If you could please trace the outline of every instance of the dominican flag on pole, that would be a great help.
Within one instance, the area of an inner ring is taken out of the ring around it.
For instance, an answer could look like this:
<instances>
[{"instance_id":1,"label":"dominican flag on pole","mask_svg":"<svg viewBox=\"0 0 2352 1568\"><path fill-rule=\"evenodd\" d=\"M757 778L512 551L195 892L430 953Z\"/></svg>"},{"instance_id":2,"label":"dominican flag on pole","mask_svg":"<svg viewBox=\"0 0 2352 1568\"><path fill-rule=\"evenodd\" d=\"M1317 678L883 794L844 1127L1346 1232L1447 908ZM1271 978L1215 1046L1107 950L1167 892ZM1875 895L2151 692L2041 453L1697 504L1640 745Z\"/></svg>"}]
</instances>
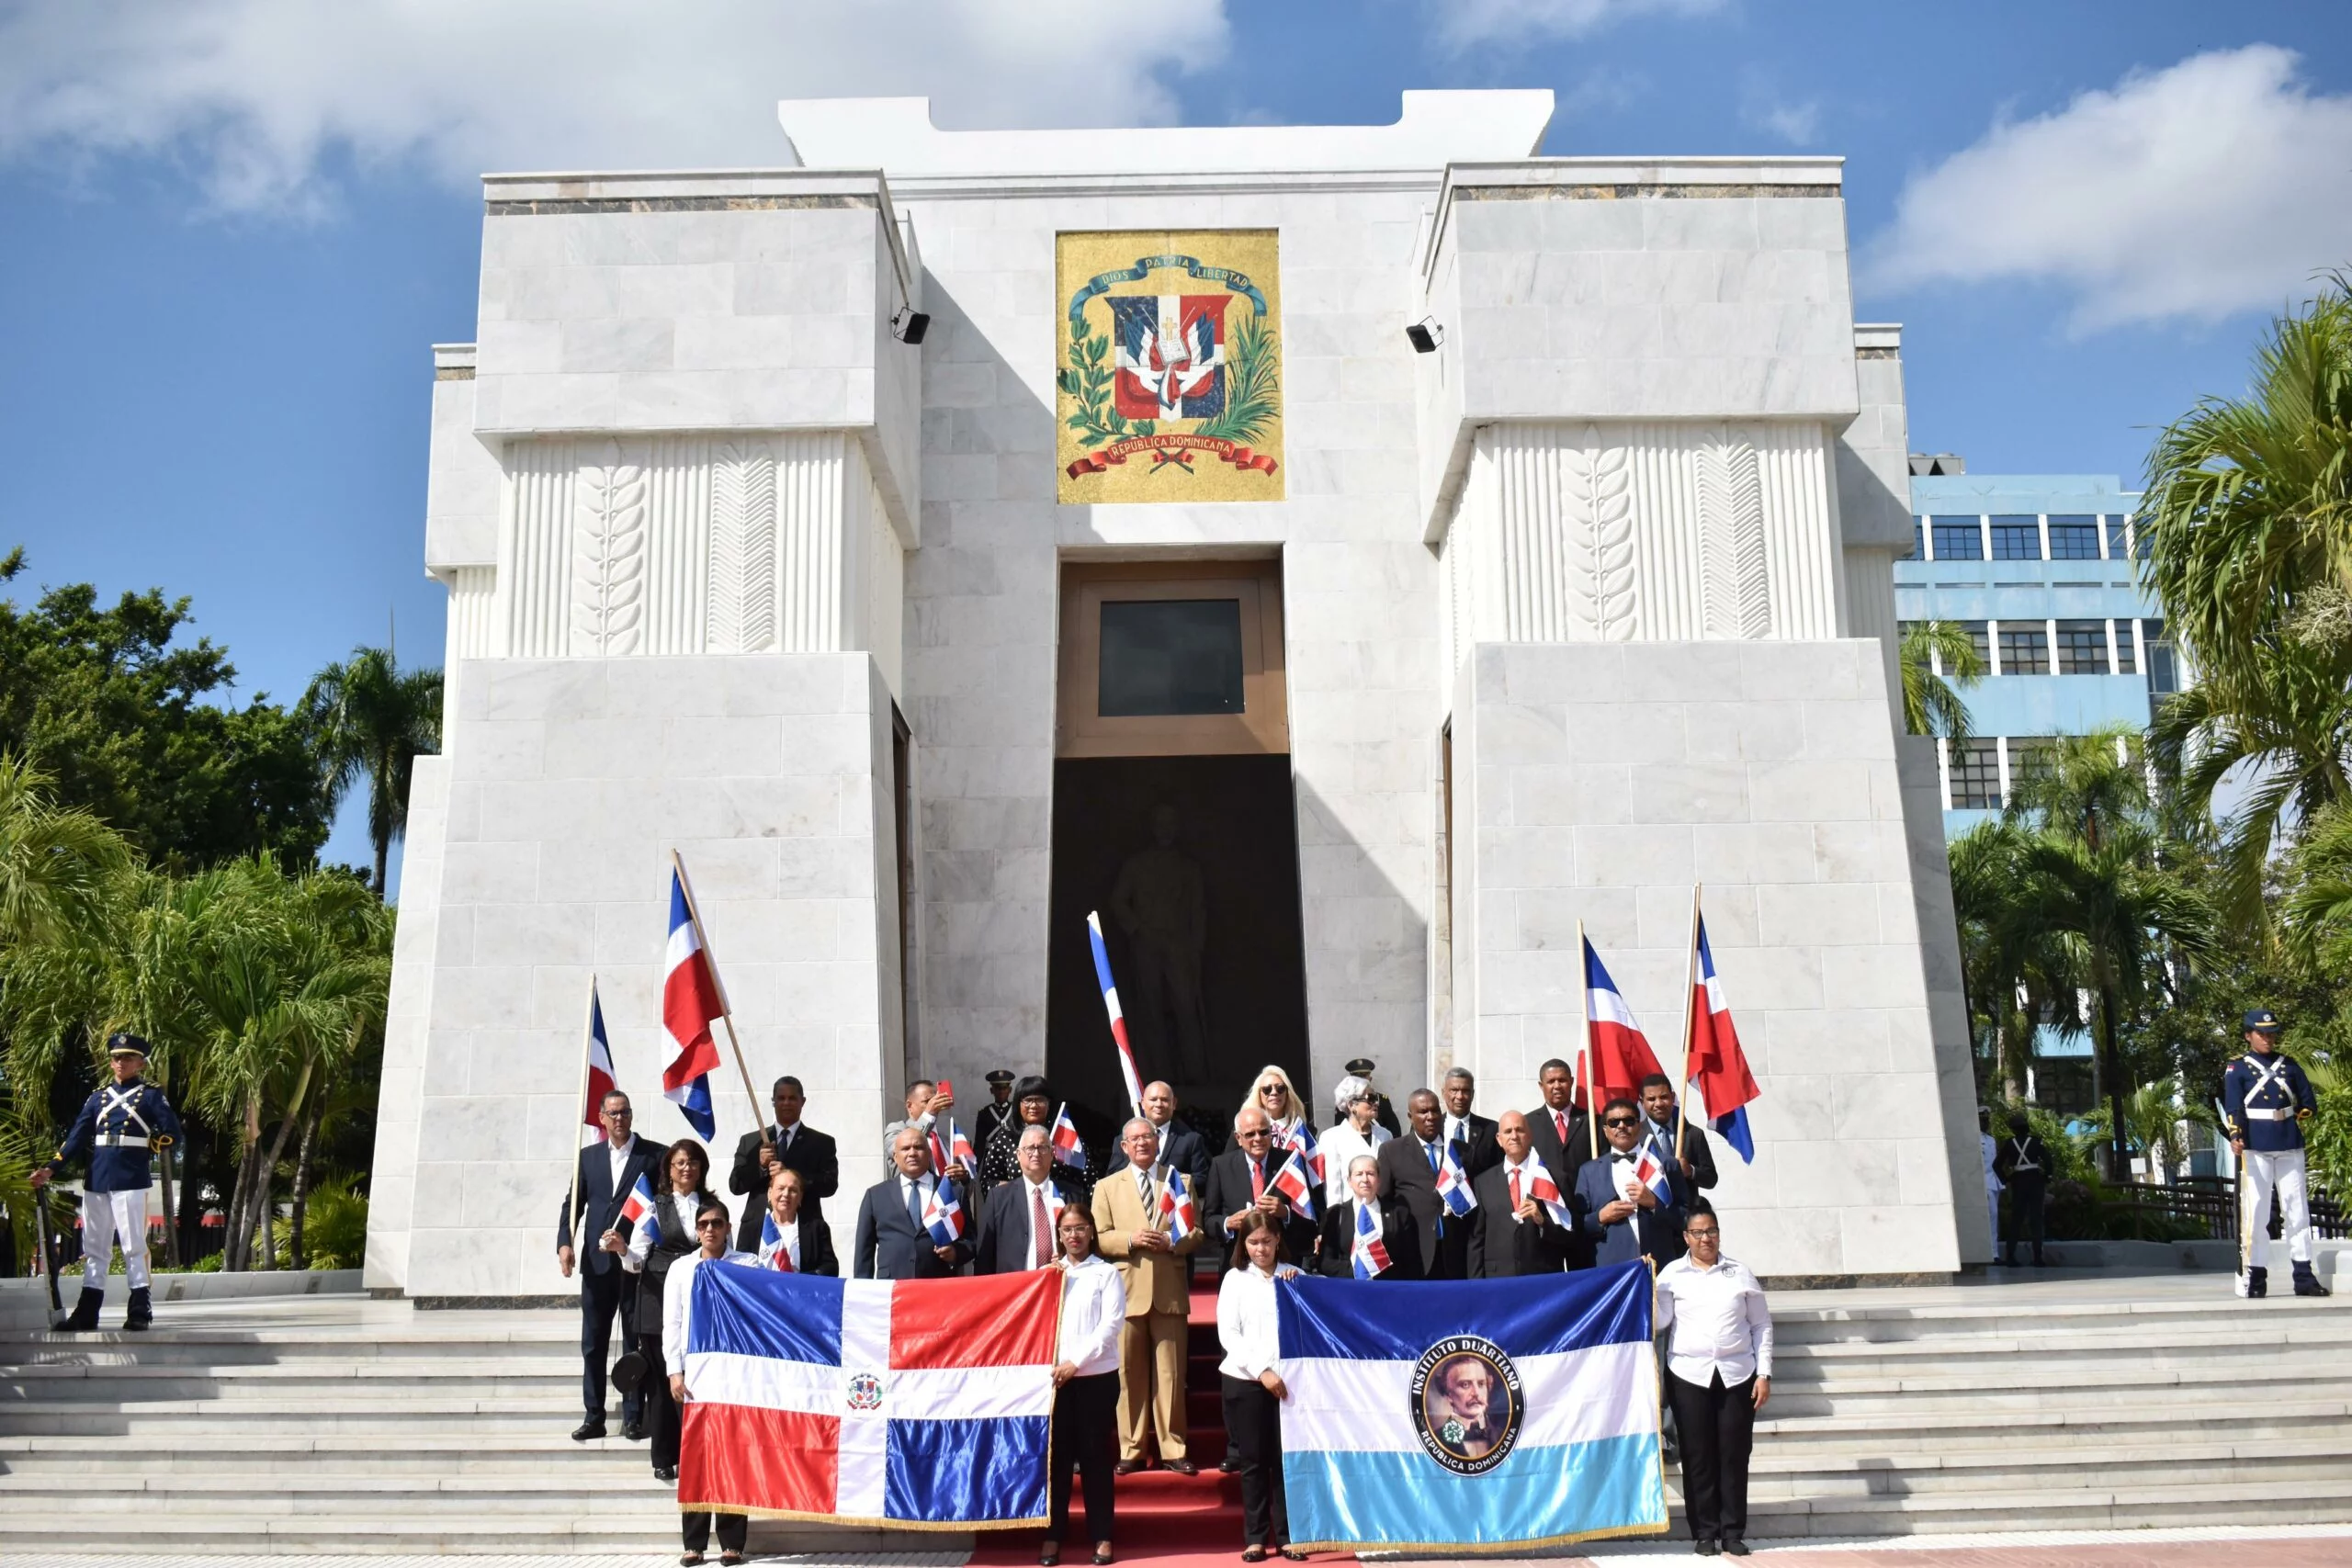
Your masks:
<instances>
[{"instance_id":1,"label":"dominican flag on pole","mask_svg":"<svg viewBox=\"0 0 2352 1568\"><path fill-rule=\"evenodd\" d=\"M1697 926L1697 982L1692 1005L1692 1031L1687 1071L1692 1088L1698 1092L1708 1126L1752 1164L1755 1145L1745 1107L1760 1095L1736 1036L1721 982L1716 975L1702 919Z\"/></svg>"},{"instance_id":2,"label":"dominican flag on pole","mask_svg":"<svg viewBox=\"0 0 2352 1568\"><path fill-rule=\"evenodd\" d=\"M1282 1134L1280 1142L1301 1156L1319 1190L1326 1185L1326 1174L1323 1157L1320 1153L1316 1137L1306 1117L1303 1113Z\"/></svg>"},{"instance_id":3,"label":"dominican flag on pole","mask_svg":"<svg viewBox=\"0 0 2352 1568\"><path fill-rule=\"evenodd\" d=\"M1591 1059L1589 1071L1596 1089L1591 1101L1597 1109L1614 1097L1635 1098L1643 1077L1661 1071L1657 1059L1633 1013L1588 938L1584 944L1588 1010L1591 1040Z\"/></svg>"},{"instance_id":4,"label":"dominican flag on pole","mask_svg":"<svg viewBox=\"0 0 2352 1568\"><path fill-rule=\"evenodd\" d=\"M633 1224L657 1213L657 1201L649 1173L640 1173L636 1184L625 1199L619 1210L619 1218ZM654 1223L658 1227L658 1215Z\"/></svg>"},{"instance_id":5,"label":"dominican flag on pole","mask_svg":"<svg viewBox=\"0 0 2352 1568\"><path fill-rule=\"evenodd\" d=\"M1672 1186L1666 1169L1645 1147L1636 1154L1633 1161L1633 1174L1635 1179L1651 1190L1663 1205L1671 1207L1675 1201Z\"/></svg>"},{"instance_id":6,"label":"dominican flag on pole","mask_svg":"<svg viewBox=\"0 0 2352 1568\"><path fill-rule=\"evenodd\" d=\"M1449 1213L1456 1217L1467 1215L1478 1206L1469 1180L1452 1145L1443 1148L1434 1183L1437 1192Z\"/></svg>"},{"instance_id":7,"label":"dominican flag on pole","mask_svg":"<svg viewBox=\"0 0 2352 1568\"><path fill-rule=\"evenodd\" d=\"M664 1027L678 1049L663 1073L663 1092L705 1141L716 1132L708 1077L720 1062L710 1026L725 1013L719 988L689 906L681 869L673 868L662 1006Z\"/></svg>"},{"instance_id":8,"label":"dominican flag on pole","mask_svg":"<svg viewBox=\"0 0 2352 1568\"><path fill-rule=\"evenodd\" d=\"M1351 1270L1355 1280L1374 1280L1392 1267L1392 1261L1380 1233L1380 1228L1369 1210L1358 1204L1356 1217L1356 1229L1351 1252Z\"/></svg>"},{"instance_id":9,"label":"dominican flag on pole","mask_svg":"<svg viewBox=\"0 0 2352 1568\"><path fill-rule=\"evenodd\" d=\"M694 1269L683 1369L692 1397L684 1406L678 1498L685 1511L715 1510L869 1526L910 1524L969 1529L1043 1525L1047 1515L1047 1460L1062 1274L1054 1269L968 1279L889 1282L740 1268Z\"/></svg>"},{"instance_id":10,"label":"dominican flag on pole","mask_svg":"<svg viewBox=\"0 0 2352 1568\"><path fill-rule=\"evenodd\" d=\"M1087 918L1091 951L1107 1013L1111 1033L1116 1046L1121 1072L1130 1105L1140 1114L1143 1088L1128 1038L1098 914L1091 911Z\"/></svg>"},{"instance_id":11,"label":"dominican flag on pole","mask_svg":"<svg viewBox=\"0 0 2352 1568\"><path fill-rule=\"evenodd\" d=\"M1315 1194L1322 1190L1322 1183L1310 1175L1305 1161L1295 1147L1290 1147L1282 1164L1267 1185L1273 1190L1282 1194L1303 1217L1311 1220L1316 1216Z\"/></svg>"},{"instance_id":12,"label":"dominican flag on pole","mask_svg":"<svg viewBox=\"0 0 2352 1568\"><path fill-rule=\"evenodd\" d=\"M926 1117L925 1125L934 1172L944 1174L952 1165L960 1164L967 1172L978 1174L978 1162L968 1139L950 1114L946 1120L944 1134L935 1120Z\"/></svg>"},{"instance_id":13,"label":"dominican flag on pole","mask_svg":"<svg viewBox=\"0 0 2352 1568\"><path fill-rule=\"evenodd\" d=\"M763 1266L785 1272L794 1271L788 1250L785 1246L783 1234L772 1213L763 1215L762 1241L759 1255Z\"/></svg>"},{"instance_id":14,"label":"dominican flag on pole","mask_svg":"<svg viewBox=\"0 0 2352 1568\"><path fill-rule=\"evenodd\" d=\"M606 1097L616 1091L616 1073L595 984L592 978L587 1049L586 1095L582 1111L583 1122L594 1131L594 1142L605 1142L599 1111Z\"/></svg>"},{"instance_id":15,"label":"dominican flag on pole","mask_svg":"<svg viewBox=\"0 0 2352 1568\"><path fill-rule=\"evenodd\" d=\"M1166 1168L1166 1179L1161 1185L1158 1207L1158 1217L1165 1224L1171 1242L1178 1243L1199 1229L1199 1219L1194 1201L1182 1172L1171 1167Z\"/></svg>"},{"instance_id":16,"label":"dominican flag on pole","mask_svg":"<svg viewBox=\"0 0 2352 1568\"><path fill-rule=\"evenodd\" d=\"M1050 1132L1050 1145L1055 1163L1083 1170L1088 1163L1082 1140L1064 1101L1059 1108Z\"/></svg>"},{"instance_id":17,"label":"dominican flag on pole","mask_svg":"<svg viewBox=\"0 0 2352 1568\"><path fill-rule=\"evenodd\" d=\"M965 1231L966 1218L950 1180L943 1178L935 1180L930 1196L925 1202L922 1213L923 1224L934 1245L941 1247L952 1246L961 1239Z\"/></svg>"}]
</instances>

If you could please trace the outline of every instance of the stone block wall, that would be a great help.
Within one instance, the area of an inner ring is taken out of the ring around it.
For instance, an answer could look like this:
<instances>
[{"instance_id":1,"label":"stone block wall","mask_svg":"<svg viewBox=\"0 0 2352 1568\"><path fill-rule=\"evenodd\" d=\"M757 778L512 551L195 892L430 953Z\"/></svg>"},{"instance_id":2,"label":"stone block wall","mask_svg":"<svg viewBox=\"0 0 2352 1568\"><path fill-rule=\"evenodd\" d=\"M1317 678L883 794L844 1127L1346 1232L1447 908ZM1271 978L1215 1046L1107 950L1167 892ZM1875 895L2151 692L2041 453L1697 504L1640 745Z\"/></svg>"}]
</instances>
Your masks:
<instances>
[{"instance_id":1,"label":"stone block wall","mask_svg":"<svg viewBox=\"0 0 2352 1568\"><path fill-rule=\"evenodd\" d=\"M1763 1099L1751 1111L1759 1151L1752 1167L1726 1151L1718 1157L1727 1251L1774 1277L1943 1273L1958 1266L1940 1056L1920 955L1921 904L1878 644L1858 640L1478 646L1455 684L1454 896L1459 1058L1490 1082L1527 1084L1545 1057L1575 1058L1583 1031L1577 929L1581 919L1669 1073L1679 1071L1692 882L1702 882L1713 953Z\"/></svg>"}]
</instances>

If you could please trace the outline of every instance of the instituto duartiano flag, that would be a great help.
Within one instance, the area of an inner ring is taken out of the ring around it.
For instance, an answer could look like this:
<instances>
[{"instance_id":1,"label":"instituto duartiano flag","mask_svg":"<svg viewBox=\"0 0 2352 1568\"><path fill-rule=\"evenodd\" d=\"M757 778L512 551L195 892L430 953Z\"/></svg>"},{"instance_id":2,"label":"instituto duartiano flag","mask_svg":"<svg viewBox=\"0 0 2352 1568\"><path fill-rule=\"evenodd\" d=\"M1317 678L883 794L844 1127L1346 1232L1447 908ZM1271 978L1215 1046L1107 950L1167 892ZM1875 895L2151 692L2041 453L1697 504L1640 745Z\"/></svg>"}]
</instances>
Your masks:
<instances>
[{"instance_id":1,"label":"instituto duartiano flag","mask_svg":"<svg viewBox=\"0 0 2352 1568\"><path fill-rule=\"evenodd\" d=\"M1664 1533L1668 1524L1660 1448L1658 1376L1652 1352L1652 1275L1645 1263L1510 1280L1379 1284L1300 1276L1277 1285L1283 1379L1290 1393L1280 1413L1291 1534L1301 1547L1460 1548L1539 1547L1611 1536Z\"/></svg>"},{"instance_id":2,"label":"instituto duartiano flag","mask_svg":"<svg viewBox=\"0 0 2352 1568\"><path fill-rule=\"evenodd\" d=\"M907 1529L972 1529L1046 1523L1046 1469L1062 1273L1051 1269L983 1279L888 1282L711 1266L693 1271L684 1370L693 1396L683 1411L680 1503L684 1508Z\"/></svg>"}]
</instances>

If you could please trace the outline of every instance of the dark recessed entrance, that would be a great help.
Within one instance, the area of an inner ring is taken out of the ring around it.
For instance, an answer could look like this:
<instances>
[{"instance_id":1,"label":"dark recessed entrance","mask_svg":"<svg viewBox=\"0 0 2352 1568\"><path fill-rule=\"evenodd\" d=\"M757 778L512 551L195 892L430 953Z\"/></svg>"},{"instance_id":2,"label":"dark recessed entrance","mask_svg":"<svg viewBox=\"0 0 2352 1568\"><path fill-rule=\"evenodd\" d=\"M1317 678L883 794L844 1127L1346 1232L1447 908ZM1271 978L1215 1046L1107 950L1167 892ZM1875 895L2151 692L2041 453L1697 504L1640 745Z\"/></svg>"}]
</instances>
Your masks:
<instances>
[{"instance_id":1,"label":"dark recessed entrance","mask_svg":"<svg viewBox=\"0 0 2352 1568\"><path fill-rule=\"evenodd\" d=\"M1174 1084L1188 1121L1219 1144L1255 1073L1271 1061L1306 1089L1307 1049L1297 838L1284 702L1278 563L1187 563L1066 567L1052 840L1046 1069L1096 1152L1107 1149L1127 1108L1087 935L1086 915L1098 911L1141 1074Z\"/></svg>"}]
</instances>

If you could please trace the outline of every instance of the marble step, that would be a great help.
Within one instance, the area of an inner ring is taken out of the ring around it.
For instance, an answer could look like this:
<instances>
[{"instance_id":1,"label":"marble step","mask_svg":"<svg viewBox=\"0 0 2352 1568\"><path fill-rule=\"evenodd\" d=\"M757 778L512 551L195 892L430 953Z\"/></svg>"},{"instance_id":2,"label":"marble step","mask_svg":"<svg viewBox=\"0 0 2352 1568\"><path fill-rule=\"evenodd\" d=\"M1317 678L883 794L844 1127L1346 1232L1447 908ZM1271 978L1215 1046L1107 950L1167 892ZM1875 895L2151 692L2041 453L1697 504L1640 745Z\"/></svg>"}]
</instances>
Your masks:
<instances>
[{"instance_id":1,"label":"marble step","mask_svg":"<svg viewBox=\"0 0 2352 1568\"><path fill-rule=\"evenodd\" d=\"M2134 1328L2151 1334L2185 1330L2264 1329L2286 1321L2352 1316L2352 1294L2313 1299L2275 1294L2256 1303L2234 1297L2228 1275L2217 1275L2211 1299L2084 1303L2057 1301L2028 1307L2007 1302L1965 1306L1942 1303L1914 1308L1889 1306L1863 1309L1836 1309L1791 1304L1786 1293L1770 1297L1776 1331L1792 1344L1954 1339L2052 1332L2090 1333Z\"/></svg>"},{"instance_id":2,"label":"marble step","mask_svg":"<svg viewBox=\"0 0 2352 1568\"><path fill-rule=\"evenodd\" d=\"M1759 1442L1751 1462L1751 1484L1754 1495L1887 1496L2032 1490L2043 1494L2113 1488L2120 1476L2143 1488L2165 1484L2208 1485L2237 1481L2255 1488L2291 1491L2311 1482L2340 1483L2352 1475L2352 1423L2335 1431L2261 1439L2170 1443L2027 1440L2001 1450L1868 1455L1829 1455L1777 1442Z\"/></svg>"},{"instance_id":3,"label":"marble step","mask_svg":"<svg viewBox=\"0 0 2352 1568\"><path fill-rule=\"evenodd\" d=\"M169 1400L303 1397L338 1391L360 1399L441 1397L456 1393L530 1398L579 1393L580 1370L576 1359L567 1368L533 1371L493 1359L458 1361L333 1363L321 1359L278 1364L200 1368L193 1366L85 1367L46 1365L11 1368L0 1381L0 1409L10 1403L68 1400L112 1401L127 1404Z\"/></svg>"},{"instance_id":4,"label":"marble step","mask_svg":"<svg viewBox=\"0 0 2352 1568\"><path fill-rule=\"evenodd\" d=\"M1958 1532L2151 1529L2174 1527L2338 1522L2352 1516L2352 1475L2272 1486L2237 1483L2144 1486L2125 1478L2121 1485L2060 1491L2039 1487L1893 1496L1818 1496L1751 1499L1748 1534L1752 1539L1859 1537Z\"/></svg>"},{"instance_id":5,"label":"marble step","mask_svg":"<svg viewBox=\"0 0 2352 1568\"><path fill-rule=\"evenodd\" d=\"M0 1436L52 1434L95 1436L168 1433L182 1438L220 1433L288 1432L381 1433L388 1444L405 1441L404 1431L469 1430L544 1432L567 1417L577 1425L577 1403L567 1407L552 1398L543 1401L431 1399L359 1403L349 1400L162 1401L126 1409L110 1408L96 1401L59 1401L0 1404Z\"/></svg>"},{"instance_id":6,"label":"marble step","mask_svg":"<svg viewBox=\"0 0 2352 1568\"><path fill-rule=\"evenodd\" d=\"M1901 1410L1861 1415L1788 1416L1777 1395L1757 1427L1758 1449L1819 1451L1858 1461L1886 1452L1959 1451L2020 1445L2036 1448L2109 1442L2169 1441L2190 1427L2225 1430L2237 1441L2300 1442L2352 1432L2352 1398L2271 1399L2243 1408L2165 1403L2141 1405L2075 1404L2033 1411Z\"/></svg>"}]
</instances>

